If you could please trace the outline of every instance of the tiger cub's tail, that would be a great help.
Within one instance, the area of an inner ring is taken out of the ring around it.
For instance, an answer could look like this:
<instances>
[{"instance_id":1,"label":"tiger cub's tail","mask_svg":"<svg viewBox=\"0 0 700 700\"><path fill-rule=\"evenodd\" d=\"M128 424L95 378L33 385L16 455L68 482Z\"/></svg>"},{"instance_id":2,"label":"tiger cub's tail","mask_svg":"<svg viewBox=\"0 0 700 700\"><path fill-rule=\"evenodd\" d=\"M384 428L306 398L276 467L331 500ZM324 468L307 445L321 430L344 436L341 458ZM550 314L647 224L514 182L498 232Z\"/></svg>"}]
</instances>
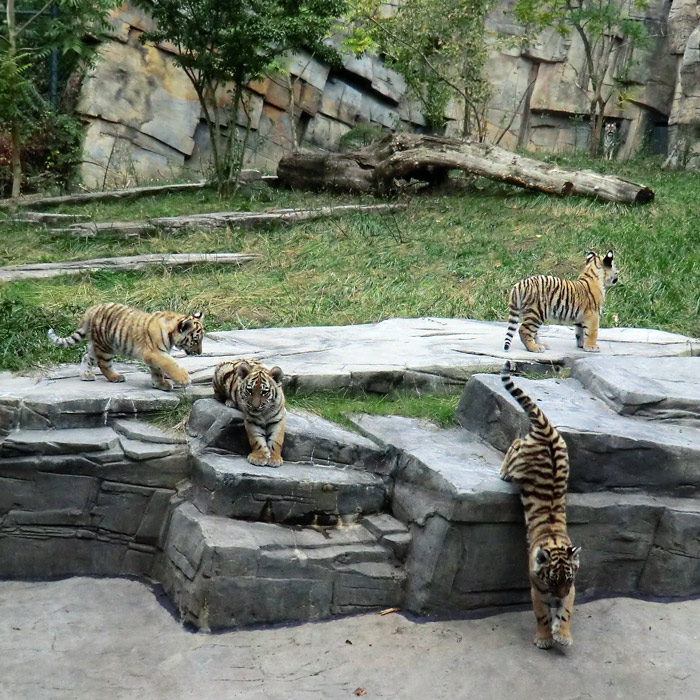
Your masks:
<instances>
[{"instance_id":1,"label":"tiger cub's tail","mask_svg":"<svg viewBox=\"0 0 700 700\"><path fill-rule=\"evenodd\" d=\"M520 405L529 417L533 432L541 433L545 432L548 438L553 429L549 420L538 406L520 389L514 385L511 376L511 363L507 360L504 364L501 370L501 379L506 389Z\"/></svg>"},{"instance_id":2,"label":"tiger cub's tail","mask_svg":"<svg viewBox=\"0 0 700 700\"><path fill-rule=\"evenodd\" d=\"M509 351L512 341L515 332L520 318L519 307L516 288L513 288L510 295L509 312L508 327L504 343L504 351Z\"/></svg>"},{"instance_id":3,"label":"tiger cub's tail","mask_svg":"<svg viewBox=\"0 0 700 700\"><path fill-rule=\"evenodd\" d=\"M86 339L87 332L82 327L74 331L70 336L62 337L57 336L53 328L48 329L48 336L52 343L61 348L73 347Z\"/></svg>"}]
</instances>

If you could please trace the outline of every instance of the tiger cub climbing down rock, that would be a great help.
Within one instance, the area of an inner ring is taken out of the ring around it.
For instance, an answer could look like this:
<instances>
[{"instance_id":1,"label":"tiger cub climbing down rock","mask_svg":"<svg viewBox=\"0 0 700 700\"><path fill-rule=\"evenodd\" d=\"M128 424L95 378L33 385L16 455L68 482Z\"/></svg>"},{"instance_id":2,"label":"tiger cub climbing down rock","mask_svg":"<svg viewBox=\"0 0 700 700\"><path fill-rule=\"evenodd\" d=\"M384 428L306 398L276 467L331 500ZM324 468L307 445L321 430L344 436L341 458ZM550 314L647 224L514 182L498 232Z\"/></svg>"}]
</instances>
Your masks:
<instances>
[{"instance_id":1,"label":"tiger cub climbing down rock","mask_svg":"<svg viewBox=\"0 0 700 700\"><path fill-rule=\"evenodd\" d=\"M518 484L523 504L529 549L529 571L532 603L537 622L537 628L534 643L542 650L551 647L554 642L567 646L572 644L570 629L575 593L574 578L579 566L580 547L573 547L567 533L565 502L569 469L567 446L560 434L536 404L512 383L510 364L507 360L500 373L505 388L528 414L530 423L529 434L523 439L516 439L509 447L500 470L501 479ZM551 604L555 607L553 619L550 608Z\"/></svg>"},{"instance_id":2,"label":"tiger cub climbing down rock","mask_svg":"<svg viewBox=\"0 0 700 700\"><path fill-rule=\"evenodd\" d=\"M552 276L539 275L528 277L515 284L510 293L510 310L509 323L503 350L508 351L519 320L521 321L519 335L527 350L533 352L544 352L547 347L538 342L537 334L546 319L575 324L576 346L588 352L599 352L597 341L600 314L602 309L606 290L618 282L618 273L615 267L613 250L609 250L604 257L590 251L586 257L586 266L577 280L565 280Z\"/></svg>"},{"instance_id":3,"label":"tiger cub climbing down rock","mask_svg":"<svg viewBox=\"0 0 700 700\"><path fill-rule=\"evenodd\" d=\"M284 438L286 419L285 399L281 384L283 373L279 367L267 368L258 362L241 359L241 360L221 362L215 369L213 380L213 388L216 399L230 407L236 408L243 413L245 427L252 452L248 456L248 461L253 465L279 467L283 462L281 454Z\"/></svg>"},{"instance_id":4,"label":"tiger cub climbing down rock","mask_svg":"<svg viewBox=\"0 0 700 700\"><path fill-rule=\"evenodd\" d=\"M188 355L201 354L202 350L203 330L200 312L189 315L168 311L146 313L115 302L91 306L85 313L77 330L67 337L58 337L52 328L48 332L49 339L56 345L63 348L75 346L88 338L87 350L82 359L80 378L85 381L95 381L94 368L96 364L109 382L123 382L126 378L113 370L112 361L115 354L142 361L149 367L154 387L168 391L173 388L173 382L180 385L190 385L189 373L169 356L173 347L178 347Z\"/></svg>"}]
</instances>

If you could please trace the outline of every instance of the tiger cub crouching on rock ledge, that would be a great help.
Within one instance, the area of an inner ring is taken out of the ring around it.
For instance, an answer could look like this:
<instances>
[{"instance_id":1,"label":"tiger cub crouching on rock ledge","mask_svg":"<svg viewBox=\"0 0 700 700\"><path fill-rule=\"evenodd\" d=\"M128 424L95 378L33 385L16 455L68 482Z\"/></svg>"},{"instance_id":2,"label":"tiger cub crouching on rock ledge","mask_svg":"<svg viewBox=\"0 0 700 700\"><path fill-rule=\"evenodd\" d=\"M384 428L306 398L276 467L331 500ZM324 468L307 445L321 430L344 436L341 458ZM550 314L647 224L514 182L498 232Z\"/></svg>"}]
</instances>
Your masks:
<instances>
[{"instance_id":1,"label":"tiger cub crouching on rock ledge","mask_svg":"<svg viewBox=\"0 0 700 700\"><path fill-rule=\"evenodd\" d=\"M279 467L284 463L281 454L284 438L286 418L285 399L281 384L283 373L279 366L268 369L257 361L241 360L221 362L215 369L213 380L213 388L216 399L230 407L236 408L243 413L245 427L252 452L248 456L248 461L253 465Z\"/></svg>"},{"instance_id":2,"label":"tiger cub crouching on rock ledge","mask_svg":"<svg viewBox=\"0 0 700 700\"><path fill-rule=\"evenodd\" d=\"M546 346L538 342L537 333L547 319L574 324L577 346L587 352L599 352L597 341L600 317L606 290L618 282L618 273L615 267L613 250L609 250L604 257L590 251L586 256L586 266L577 280L564 280L553 276L537 275L521 280L511 289L509 323L503 350L508 351L519 320L521 321L519 336L529 352L545 352Z\"/></svg>"},{"instance_id":3,"label":"tiger cub crouching on rock ledge","mask_svg":"<svg viewBox=\"0 0 700 700\"><path fill-rule=\"evenodd\" d=\"M168 311L146 313L118 303L107 303L92 306L85 312L80 325L70 336L63 338L57 336L53 329L48 330L49 339L56 345L63 348L75 346L88 338L87 350L82 359L80 378L85 381L95 381L94 369L96 365L109 382L123 382L126 378L113 370L112 361L115 354L142 361L150 368L153 386L168 391L173 388L173 382L180 385L190 385L189 373L172 359L169 354L174 346L190 355L202 353L203 330L200 312L189 315Z\"/></svg>"},{"instance_id":4,"label":"tiger cub crouching on rock ledge","mask_svg":"<svg viewBox=\"0 0 700 700\"><path fill-rule=\"evenodd\" d=\"M530 430L525 439L516 439L506 453L500 472L501 479L518 484L523 502L529 549L529 571L532 603L537 622L537 629L534 642L540 649L550 648L554 642L567 646L573 644L570 629L575 593L574 578L579 566L580 547L573 547L567 533L565 502L569 469L568 451L565 441L537 405L512 382L510 364L507 360L501 371L502 383L529 416ZM549 606L554 606L554 617Z\"/></svg>"}]
</instances>

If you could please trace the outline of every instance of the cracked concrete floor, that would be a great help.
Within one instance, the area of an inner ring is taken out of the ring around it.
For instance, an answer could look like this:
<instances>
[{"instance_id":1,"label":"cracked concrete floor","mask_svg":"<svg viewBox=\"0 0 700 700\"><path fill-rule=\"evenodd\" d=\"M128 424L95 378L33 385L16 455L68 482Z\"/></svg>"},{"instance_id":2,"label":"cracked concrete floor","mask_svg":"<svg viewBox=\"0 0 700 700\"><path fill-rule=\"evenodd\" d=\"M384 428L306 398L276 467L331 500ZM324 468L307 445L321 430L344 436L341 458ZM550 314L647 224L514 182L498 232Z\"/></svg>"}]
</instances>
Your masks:
<instances>
[{"instance_id":1,"label":"cracked concrete floor","mask_svg":"<svg viewBox=\"0 0 700 700\"><path fill-rule=\"evenodd\" d=\"M641 700L700 696L700 600L659 603L620 598L606 599L577 606L573 626L575 646L567 650L540 651L530 643L535 623L531 611L506 612L477 619L429 620L374 614L301 625L241 630L213 635L185 631L150 588L134 580L73 578L54 582L0 582L0 700L119 700L123 699L174 700L194 698L205 700L332 700L355 697L436 700L503 700L613 698Z\"/></svg>"}]
</instances>

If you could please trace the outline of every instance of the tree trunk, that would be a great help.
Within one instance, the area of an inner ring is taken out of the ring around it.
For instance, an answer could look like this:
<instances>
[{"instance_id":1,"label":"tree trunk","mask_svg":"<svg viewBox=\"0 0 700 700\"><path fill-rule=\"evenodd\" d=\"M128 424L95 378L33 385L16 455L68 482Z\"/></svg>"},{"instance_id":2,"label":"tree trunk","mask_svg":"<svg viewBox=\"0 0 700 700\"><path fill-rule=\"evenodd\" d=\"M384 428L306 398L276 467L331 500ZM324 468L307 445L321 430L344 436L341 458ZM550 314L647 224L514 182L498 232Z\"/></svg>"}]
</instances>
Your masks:
<instances>
[{"instance_id":1,"label":"tree trunk","mask_svg":"<svg viewBox=\"0 0 700 700\"><path fill-rule=\"evenodd\" d=\"M390 194L400 187L399 181L414 179L438 183L450 169L457 169L521 187L556 195L565 196L572 194L631 204L642 204L653 200L654 192L647 187L618 177L601 175L592 171L576 171L524 157L492 145L465 140L407 134L391 135L375 145L354 153L336 154L320 154L304 152L284 156L279 163L277 173L281 184L296 188L325 189L346 192L369 192L380 195Z\"/></svg>"},{"instance_id":2,"label":"tree trunk","mask_svg":"<svg viewBox=\"0 0 700 700\"><path fill-rule=\"evenodd\" d=\"M11 199L13 203L12 208L14 210L20 194L22 177L20 127L18 117L19 116L13 115L11 125L11 147L12 169L12 180ZM17 36L15 6L14 0L7 0L6 13L8 29L8 57L11 64L16 59L17 53Z\"/></svg>"}]
</instances>

